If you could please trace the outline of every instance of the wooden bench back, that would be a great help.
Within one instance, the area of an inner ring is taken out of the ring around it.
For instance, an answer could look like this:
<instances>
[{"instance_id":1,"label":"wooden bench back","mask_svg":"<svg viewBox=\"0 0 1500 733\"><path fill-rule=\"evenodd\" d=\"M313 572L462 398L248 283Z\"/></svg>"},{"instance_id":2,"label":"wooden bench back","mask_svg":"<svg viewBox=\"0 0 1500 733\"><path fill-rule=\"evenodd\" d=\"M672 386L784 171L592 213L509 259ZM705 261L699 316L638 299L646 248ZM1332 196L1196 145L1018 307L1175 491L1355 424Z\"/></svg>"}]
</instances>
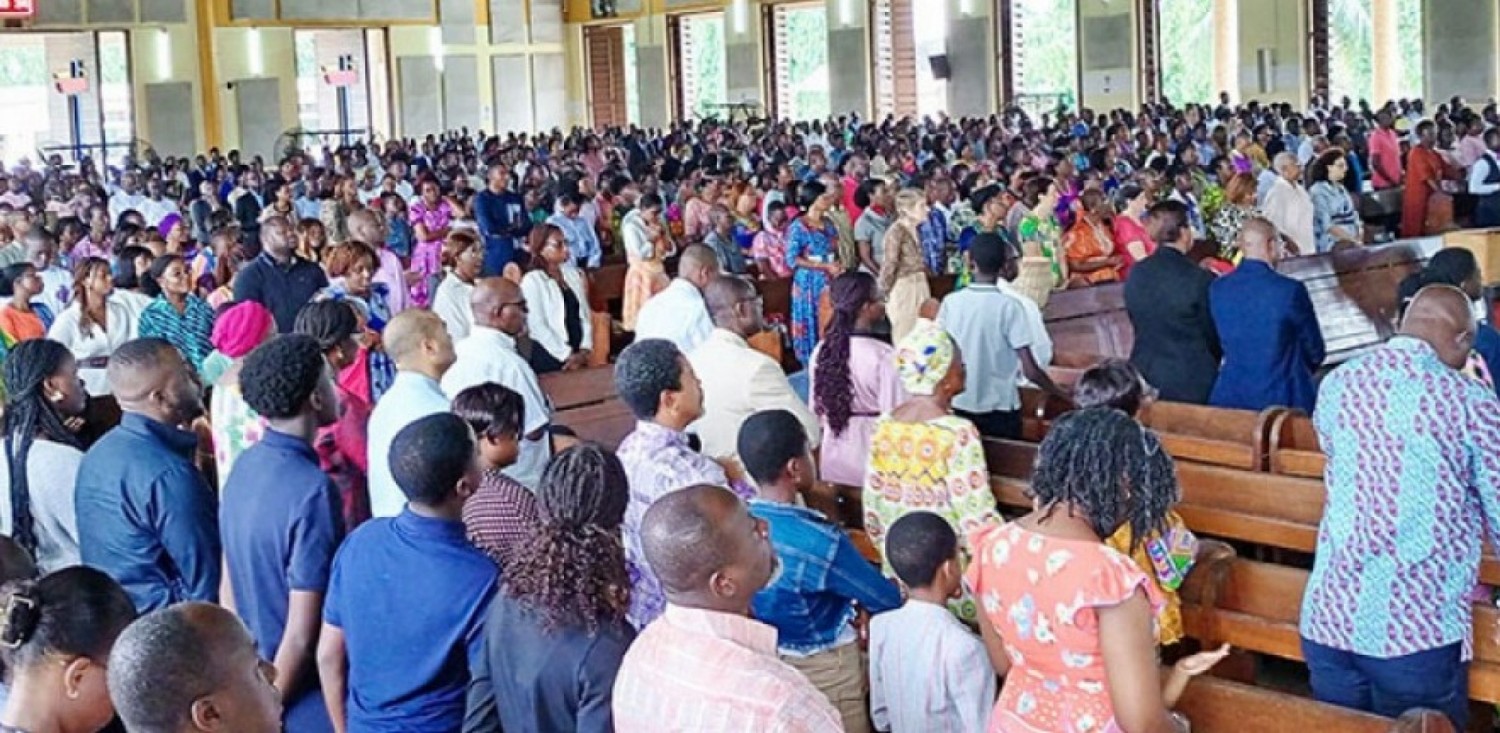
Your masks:
<instances>
[{"instance_id":1,"label":"wooden bench back","mask_svg":"<svg viewBox=\"0 0 1500 733\"><path fill-rule=\"evenodd\" d=\"M1278 415L1271 428L1269 464L1271 472L1322 479L1326 461L1311 420L1306 414L1299 411L1289 410Z\"/></svg>"},{"instance_id":2,"label":"wooden bench back","mask_svg":"<svg viewBox=\"0 0 1500 733\"><path fill-rule=\"evenodd\" d=\"M611 399L606 401L555 413L553 419L555 424L566 426L575 432L580 440L598 443L613 450L617 449L620 442L634 430L636 418L627 406L618 399Z\"/></svg>"},{"instance_id":3,"label":"wooden bench back","mask_svg":"<svg viewBox=\"0 0 1500 733\"><path fill-rule=\"evenodd\" d=\"M1190 683L1176 707L1191 723L1193 733L1284 733L1288 731L1327 731L1341 733L1389 733L1394 723L1392 719L1319 702L1307 698L1209 676L1201 676ZM1422 714L1423 730L1451 731L1451 725L1444 729L1447 719L1439 713L1429 711Z\"/></svg>"},{"instance_id":4,"label":"wooden bench back","mask_svg":"<svg viewBox=\"0 0 1500 733\"><path fill-rule=\"evenodd\" d=\"M541 388L551 401L553 409L557 411L565 411L584 406L595 404L615 398L616 394L613 377L613 367L606 365L600 367L553 373L542 375L538 378Z\"/></svg>"},{"instance_id":5,"label":"wooden bench back","mask_svg":"<svg viewBox=\"0 0 1500 733\"><path fill-rule=\"evenodd\" d=\"M1217 588L1209 588L1205 584L1185 585L1182 593L1184 626L1188 635L1209 644L1228 643L1239 649L1297 661L1303 660L1298 624L1302 601L1309 575L1308 571L1290 567L1235 559ZM1486 604L1475 604L1474 609L1474 657L1470 669L1470 699L1492 703L1500 702L1500 644L1495 640L1494 630L1500 621L1500 611Z\"/></svg>"},{"instance_id":6,"label":"wooden bench back","mask_svg":"<svg viewBox=\"0 0 1500 733\"><path fill-rule=\"evenodd\" d=\"M1169 453L1179 460L1226 466L1253 471L1264 471L1271 411L1261 413L1170 402L1156 402L1144 409L1139 416L1140 421L1157 432Z\"/></svg>"}]
</instances>

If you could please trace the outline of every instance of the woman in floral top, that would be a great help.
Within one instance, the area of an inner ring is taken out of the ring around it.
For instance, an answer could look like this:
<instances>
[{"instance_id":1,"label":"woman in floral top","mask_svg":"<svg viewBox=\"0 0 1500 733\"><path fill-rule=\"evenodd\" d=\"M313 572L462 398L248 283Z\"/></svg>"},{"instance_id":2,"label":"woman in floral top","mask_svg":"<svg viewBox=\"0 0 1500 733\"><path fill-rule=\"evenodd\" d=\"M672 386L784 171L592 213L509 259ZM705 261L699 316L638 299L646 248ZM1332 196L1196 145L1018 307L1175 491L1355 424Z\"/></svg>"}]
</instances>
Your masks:
<instances>
[{"instance_id":1,"label":"woman in floral top","mask_svg":"<svg viewBox=\"0 0 1500 733\"><path fill-rule=\"evenodd\" d=\"M1147 574L1126 555L1105 545L1103 540L1128 524L1134 537L1144 537L1162 528L1169 508L1177 498L1173 463L1154 434L1122 412L1107 407L1070 412L1055 423L1041 447L1031 486L1037 510L1009 525L983 527L969 536L975 554L965 578L983 609L979 624L993 664L1007 680L989 723L989 731L1187 731L1187 721L1170 711L1191 677L1206 671L1229 651L1227 647L1189 657L1178 663L1163 686L1151 616L1162 600ZM1102 479L1119 476L1117 484Z\"/></svg>"},{"instance_id":2,"label":"woman in floral top","mask_svg":"<svg viewBox=\"0 0 1500 733\"><path fill-rule=\"evenodd\" d=\"M411 269L422 276L412 288L413 302L420 307L428 304L437 279L442 277L441 255L443 243L447 237L455 211L449 201L441 196L441 189L436 179L428 176L419 183L420 197L410 206L409 217L413 228L416 244L411 260Z\"/></svg>"},{"instance_id":3,"label":"woman in floral top","mask_svg":"<svg viewBox=\"0 0 1500 733\"><path fill-rule=\"evenodd\" d=\"M961 562L966 566L971 555L967 535L1001 522L990 489L980 434L971 422L952 414L951 399L965 388L964 363L951 337L935 323L925 319L918 322L896 351L896 363L904 388L913 397L876 421L871 441L863 497L866 530L872 543L884 555L885 531L901 517L915 511L931 511L951 523L959 537ZM972 623L978 614L973 599L967 592L949 606L962 619Z\"/></svg>"},{"instance_id":4,"label":"woman in floral top","mask_svg":"<svg viewBox=\"0 0 1500 733\"><path fill-rule=\"evenodd\" d=\"M1013 284L1041 307L1045 306L1052 290L1063 287L1068 277L1068 267L1061 242L1063 229L1055 213L1062 192L1051 179L1038 177L1025 184L1028 198L1033 204L1031 211L1021 219L1017 229L1017 237L1022 249L1019 274Z\"/></svg>"}]
</instances>

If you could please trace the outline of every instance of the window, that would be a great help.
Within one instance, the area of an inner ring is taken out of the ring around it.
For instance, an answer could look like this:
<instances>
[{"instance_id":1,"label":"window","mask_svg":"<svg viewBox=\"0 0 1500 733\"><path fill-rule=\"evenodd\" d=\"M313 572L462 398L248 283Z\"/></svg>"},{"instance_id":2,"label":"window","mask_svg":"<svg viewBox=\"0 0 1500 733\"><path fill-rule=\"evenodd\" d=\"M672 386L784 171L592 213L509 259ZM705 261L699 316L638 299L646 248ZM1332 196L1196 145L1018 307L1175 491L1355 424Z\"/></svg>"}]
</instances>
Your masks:
<instances>
[{"instance_id":1,"label":"window","mask_svg":"<svg viewBox=\"0 0 1500 733\"><path fill-rule=\"evenodd\" d=\"M813 4L779 4L771 7L771 45L775 94L775 112L778 117L802 120L827 118L830 114L827 27L826 5L820 2Z\"/></svg>"},{"instance_id":2,"label":"window","mask_svg":"<svg viewBox=\"0 0 1500 733\"><path fill-rule=\"evenodd\" d=\"M102 125L107 146L106 159L117 163L127 154L134 153L134 118L127 34L122 31L101 31L97 35L100 76L99 92L100 96Z\"/></svg>"},{"instance_id":3,"label":"window","mask_svg":"<svg viewBox=\"0 0 1500 733\"><path fill-rule=\"evenodd\" d=\"M724 18L722 12L677 16L672 19L675 30L675 68L678 97L677 115L681 119L688 119L724 116L723 106L727 97L727 77L724 60Z\"/></svg>"},{"instance_id":4,"label":"window","mask_svg":"<svg viewBox=\"0 0 1500 733\"><path fill-rule=\"evenodd\" d=\"M1335 102L1345 95L1356 101L1363 99L1377 107L1389 100L1374 98L1374 33L1373 0L1328 0L1329 72L1330 96ZM1423 49L1422 0L1394 0L1397 46L1385 61L1397 65L1393 81L1395 86L1392 92L1395 97L1418 98L1423 94Z\"/></svg>"},{"instance_id":5,"label":"window","mask_svg":"<svg viewBox=\"0 0 1500 733\"><path fill-rule=\"evenodd\" d=\"M0 159L13 160L25 157L35 160L56 154L70 161L83 154L99 159L101 143L107 146L103 157L114 165L133 150L134 126L128 40L123 31L42 33L0 33L0 92L6 101L6 115L0 115ZM70 95L57 90L58 77L70 78L76 64L83 77Z\"/></svg>"},{"instance_id":6,"label":"window","mask_svg":"<svg viewBox=\"0 0 1500 733\"><path fill-rule=\"evenodd\" d=\"M1078 97L1078 41L1076 17L1076 0L1013 0L1011 47L1014 66L1011 71L1017 103L1030 112L1053 110L1059 103L1074 108Z\"/></svg>"},{"instance_id":7,"label":"window","mask_svg":"<svg viewBox=\"0 0 1500 733\"><path fill-rule=\"evenodd\" d=\"M913 0L873 0L871 10L872 52L875 111L877 119L891 115L904 116L916 114L918 107L916 56L913 22Z\"/></svg>"},{"instance_id":8,"label":"window","mask_svg":"<svg viewBox=\"0 0 1500 733\"><path fill-rule=\"evenodd\" d=\"M1214 43L1214 21L1213 0L1158 0L1160 29L1158 46L1160 50L1162 82L1162 94L1175 105L1214 102L1220 90L1214 89L1215 54L1219 52Z\"/></svg>"}]
</instances>

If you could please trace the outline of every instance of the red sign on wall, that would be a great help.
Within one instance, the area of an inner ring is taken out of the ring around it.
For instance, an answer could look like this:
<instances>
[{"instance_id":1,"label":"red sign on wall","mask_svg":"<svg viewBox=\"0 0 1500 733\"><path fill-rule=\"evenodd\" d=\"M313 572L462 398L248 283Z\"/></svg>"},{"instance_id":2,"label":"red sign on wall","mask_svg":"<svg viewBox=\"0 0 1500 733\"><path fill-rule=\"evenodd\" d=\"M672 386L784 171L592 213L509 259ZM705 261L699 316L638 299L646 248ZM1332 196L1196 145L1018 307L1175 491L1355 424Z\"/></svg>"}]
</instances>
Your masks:
<instances>
[{"instance_id":1,"label":"red sign on wall","mask_svg":"<svg viewBox=\"0 0 1500 733\"><path fill-rule=\"evenodd\" d=\"M35 4L37 0L0 0L0 19L30 19L34 17L36 12Z\"/></svg>"}]
</instances>

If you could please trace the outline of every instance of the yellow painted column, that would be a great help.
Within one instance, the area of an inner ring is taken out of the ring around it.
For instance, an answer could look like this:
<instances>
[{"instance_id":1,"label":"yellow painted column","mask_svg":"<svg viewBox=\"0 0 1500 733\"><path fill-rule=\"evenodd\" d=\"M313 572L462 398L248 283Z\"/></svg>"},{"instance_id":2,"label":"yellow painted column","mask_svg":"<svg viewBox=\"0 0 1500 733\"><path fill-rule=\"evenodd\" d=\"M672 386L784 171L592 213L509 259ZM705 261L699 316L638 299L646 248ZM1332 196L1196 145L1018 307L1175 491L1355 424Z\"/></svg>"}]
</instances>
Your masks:
<instances>
[{"instance_id":1,"label":"yellow painted column","mask_svg":"<svg viewBox=\"0 0 1500 733\"><path fill-rule=\"evenodd\" d=\"M1399 80L1401 76L1404 50L1398 41L1396 0L1372 0L1371 17L1373 26L1372 39L1372 87L1373 99L1369 100L1375 108L1399 96Z\"/></svg>"},{"instance_id":2,"label":"yellow painted column","mask_svg":"<svg viewBox=\"0 0 1500 733\"><path fill-rule=\"evenodd\" d=\"M214 14L217 3L199 2L190 4L198 55L197 67L199 96L201 104L204 143L209 149L223 145L223 124L221 114L217 76L215 72L216 56L214 48Z\"/></svg>"},{"instance_id":3,"label":"yellow painted column","mask_svg":"<svg viewBox=\"0 0 1500 733\"><path fill-rule=\"evenodd\" d=\"M1212 21L1214 30L1213 71L1214 93L1227 92L1232 100L1237 102L1240 98L1239 69L1240 52L1239 47L1239 0L1213 0L1212 11Z\"/></svg>"}]
</instances>

